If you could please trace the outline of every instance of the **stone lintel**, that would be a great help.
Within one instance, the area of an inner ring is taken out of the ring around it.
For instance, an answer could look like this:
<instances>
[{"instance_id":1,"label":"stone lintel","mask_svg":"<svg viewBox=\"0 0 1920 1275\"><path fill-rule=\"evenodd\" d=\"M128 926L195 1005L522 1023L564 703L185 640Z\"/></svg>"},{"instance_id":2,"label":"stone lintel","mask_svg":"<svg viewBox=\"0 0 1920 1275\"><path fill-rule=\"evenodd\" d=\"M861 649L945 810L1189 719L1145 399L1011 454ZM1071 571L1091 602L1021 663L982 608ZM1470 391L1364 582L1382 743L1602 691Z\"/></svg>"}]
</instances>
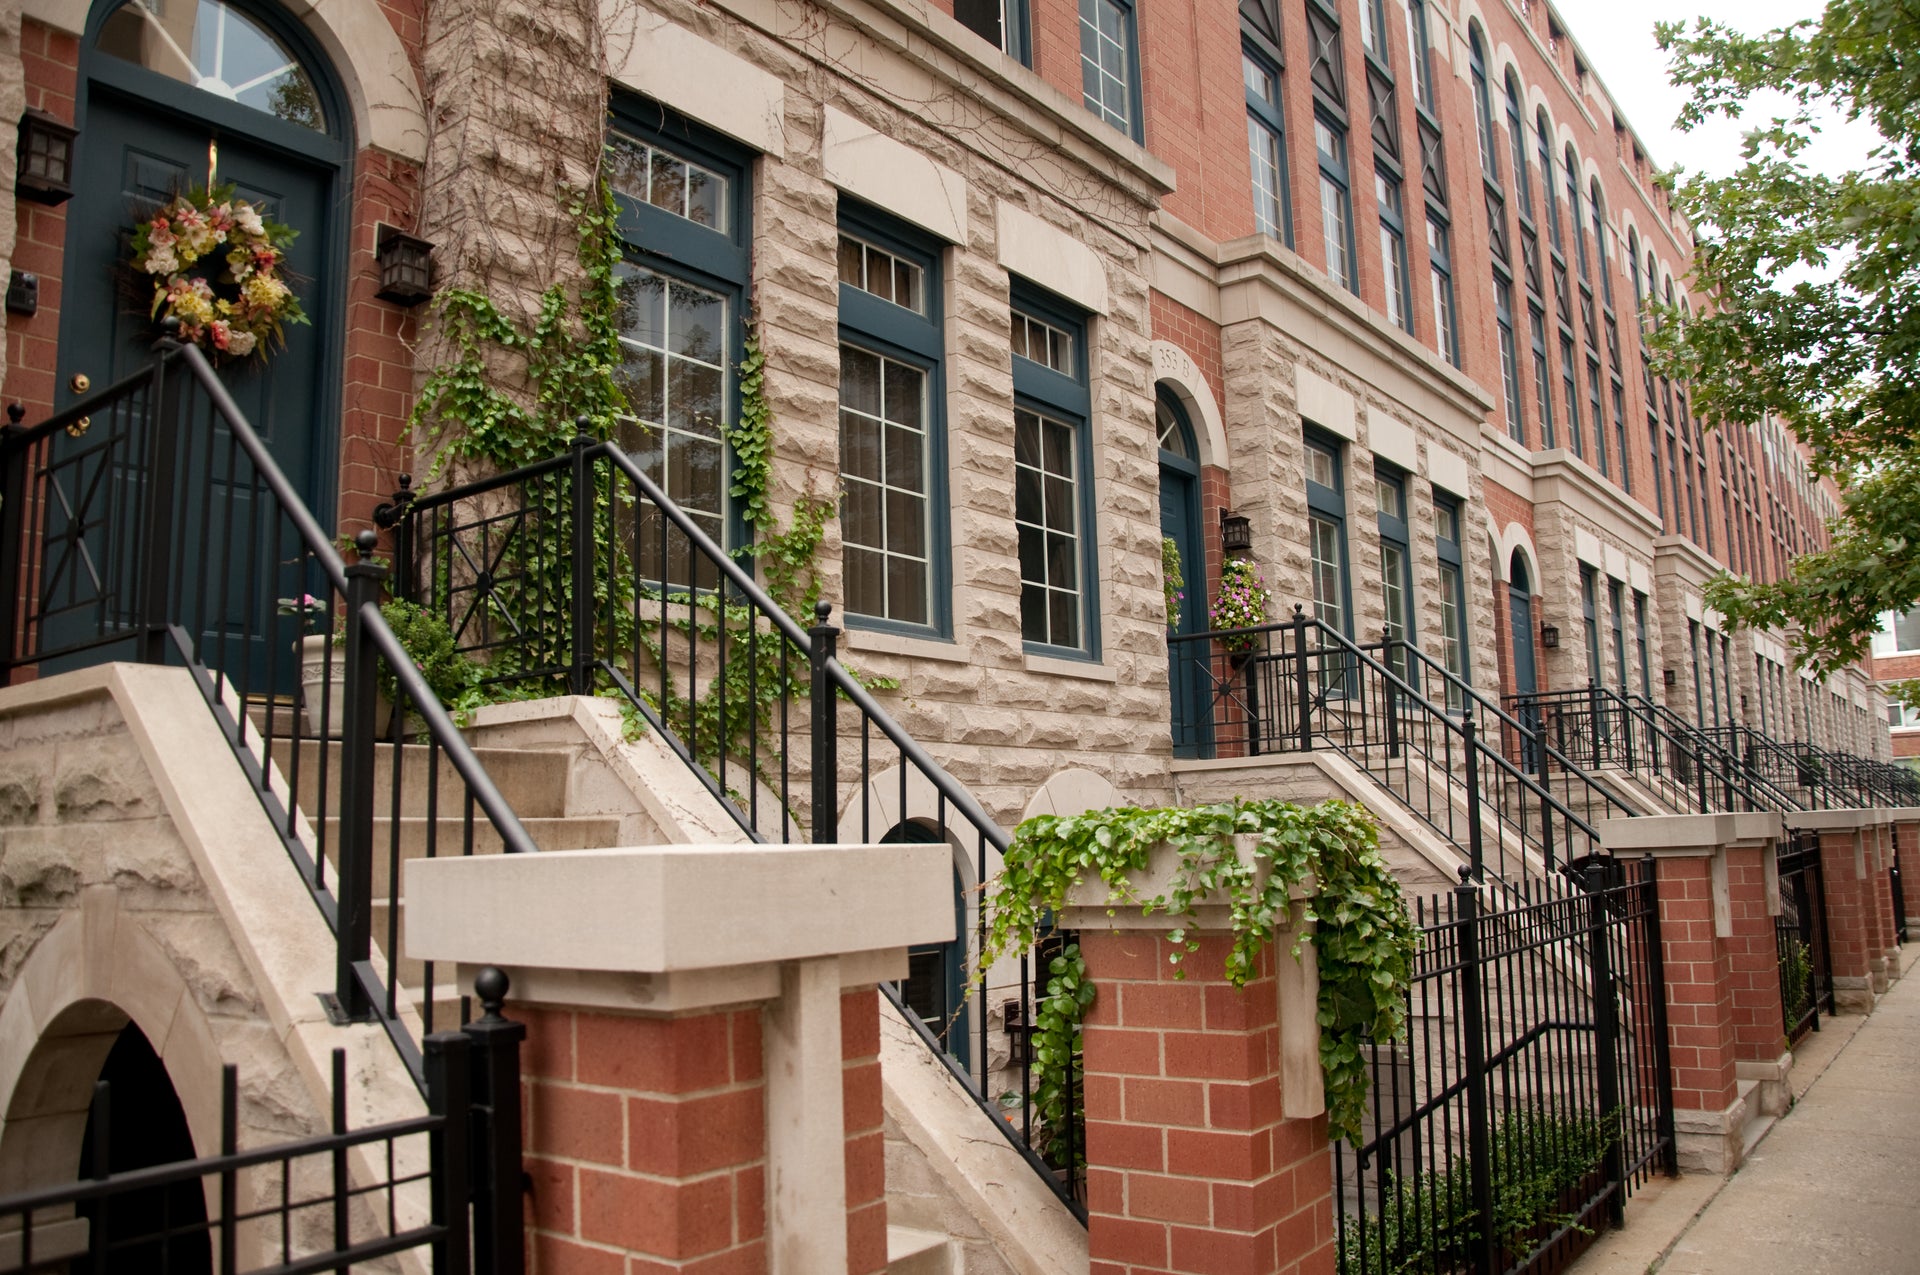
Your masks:
<instances>
[{"instance_id":1,"label":"stone lintel","mask_svg":"<svg viewBox=\"0 0 1920 1275\"><path fill-rule=\"evenodd\" d=\"M878 977L892 977L907 946L955 938L949 847L933 845L676 845L413 860L402 871L406 953L418 959L517 970L516 995L544 981L604 1000L624 996L631 1008L676 1009L765 998L769 968L787 962L854 953L874 955L868 966Z\"/></svg>"},{"instance_id":2,"label":"stone lintel","mask_svg":"<svg viewBox=\"0 0 1920 1275\"><path fill-rule=\"evenodd\" d=\"M511 1004L609 1011L658 1016L678 1016L773 1002L780 997L782 972L789 962L761 962L715 969L652 973L575 970L495 964L511 978ZM904 979L908 969L905 947L841 955L837 962L843 991ZM459 987L467 988L488 963L461 962L458 966Z\"/></svg>"}]
</instances>

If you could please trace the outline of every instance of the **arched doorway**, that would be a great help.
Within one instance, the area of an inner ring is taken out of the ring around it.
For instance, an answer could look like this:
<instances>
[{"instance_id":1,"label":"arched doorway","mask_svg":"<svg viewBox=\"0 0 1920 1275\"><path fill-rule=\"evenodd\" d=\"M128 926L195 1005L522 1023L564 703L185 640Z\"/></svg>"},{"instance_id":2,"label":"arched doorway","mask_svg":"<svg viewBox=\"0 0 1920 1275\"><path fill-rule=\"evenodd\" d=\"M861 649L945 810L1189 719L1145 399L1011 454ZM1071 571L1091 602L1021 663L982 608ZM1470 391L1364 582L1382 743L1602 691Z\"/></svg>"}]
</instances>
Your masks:
<instances>
[{"instance_id":1,"label":"arched doorway","mask_svg":"<svg viewBox=\"0 0 1920 1275\"><path fill-rule=\"evenodd\" d=\"M957 865L951 869L955 915L955 938L947 942L917 945L908 948L908 977L899 985L902 1001L964 1067L970 1066L970 1003L966 994L968 937L965 887ZM881 838L882 844L943 844L943 839L935 828L914 818L897 823Z\"/></svg>"},{"instance_id":2,"label":"arched doorway","mask_svg":"<svg viewBox=\"0 0 1920 1275\"><path fill-rule=\"evenodd\" d=\"M318 45L286 11L252 0L108 0L91 14L81 49L77 112L80 127L74 197L68 206L56 398L61 407L78 398L83 383L98 389L148 364L157 330L151 315L156 278L131 266L134 228L178 194L221 187L297 231L282 269L310 322L286 328L284 349L221 364L220 378L296 490L325 526L332 526L336 501L352 137L347 101ZM182 546L258 541L248 488L221 483L218 443L204 439L188 462L208 470L205 480L181 484L191 504L179 514ZM140 482L139 457L109 455L104 447L99 463L117 487ZM81 457L101 439L58 440L62 456ZM275 604L268 596L253 603L264 612Z\"/></svg>"},{"instance_id":3,"label":"arched doorway","mask_svg":"<svg viewBox=\"0 0 1920 1275\"><path fill-rule=\"evenodd\" d=\"M1513 693L1520 698L1518 718L1537 735L1538 711L1529 698L1538 691L1533 633L1531 577L1525 556L1516 548L1509 559L1508 594L1513 684ZM1530 753L1524 760L1530 769L1535 760Z\"/></svg>"},{"instance_id":4,"label":"arched doorway","mask_svg":"<svg viewBox=\"0 0 1920 1275\"><path fill-rule=\"evenodd\" d=\"M1205 632L1207 575L1201 513L1200 471L1194 430L1184 408L1164 384L1156 392L1156 413L1159 442L1160 510L1162 537L1173 542L1179 557L1184 583L1177 624L1169 628L1172 636ZM1205 755L1212 741L1212 725L1206 691L1207 643L1180 643L1171 647L1169 674L1175 756L1196 757Z\"/></svg>"}]
</instances>

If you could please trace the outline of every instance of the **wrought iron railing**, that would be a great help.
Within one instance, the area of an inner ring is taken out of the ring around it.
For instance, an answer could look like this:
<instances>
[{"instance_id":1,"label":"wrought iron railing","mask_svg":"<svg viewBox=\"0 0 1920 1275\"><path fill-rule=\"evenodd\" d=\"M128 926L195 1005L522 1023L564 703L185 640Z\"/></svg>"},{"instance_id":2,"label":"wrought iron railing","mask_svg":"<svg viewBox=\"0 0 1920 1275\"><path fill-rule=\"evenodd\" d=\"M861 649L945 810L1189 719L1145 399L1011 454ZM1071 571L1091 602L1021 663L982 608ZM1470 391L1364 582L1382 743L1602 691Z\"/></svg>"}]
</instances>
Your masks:
<instances>
[{"instance_id":1,"label":"wrought iron railing","mask_svg":"<svg viewBox=\"0 0 1920 1275\"><path fill-rule=\"evenodd\" d=\"M448 1023L450 997L430 964L402 967L395 893L404 859L536 847L380 610L384 569L372 559L373 533L361 533L359 562L349 567L198 348L162 341L152 366L85 397L35 427L9 426L0 437L0 671L5 682L115 659L186 667L336 938L331 1012L342 1021L379 1019L417 1084L426 1084L419 1039Z\"/></svg>"},{"instance_id":2,"label":"wrought iron railing","mask_svg":"<svg viewBox=\"0 0 1920 1275\"><path fill-rule=\"evenodd\" d=\"M488 680L535 693L611 694L670 747L749 839L768 842L938 839L966 857L976 885L991 879L1008 844L1008 833L909 733L837 657L838 630L822 602L804 628L623 449L587 437L583 431L566 453L496 477L422 494L406 482L377 517L395 532L398 593L446 620L460 650L486 662ZM1084 1222L1082 1152L1066 1133L1066 1152L1051 1166L1033 1148L1060 1139L1037 1124L1033 1076L1014 1055L1034 1017L1036 972L1024 956L1013 969L975 971L971 996L928 1021L907 1006L900 988L884 988L910 1024L1047 1185ZM975 950L984 945L984 921L974 896Z\"/></svg>"},{"instance_id":3,"label":"wrought iron railing","mask_svg":"<svg viewBox=\"0 0 1920 1275\"><path fill-rule=\"evenodd\" d=\"M1297 609L1291 622L1169 638L1175 747L1210 759L1331 749L1353 762L1436 833L1458 848L1475 868L1510 880L1604 852L1590 820L1510 758L1482 722L1491 720L1503 731L1524 728L1477 696L1476 711L1451 712L1380 658L1383 653L1408 663L1413 647L1360 647L1330 625ZM1579 789L1609 813L1633 813L1598 784ZM1537 856L1538 867L1528 868L1527 854Z\"/></svg>"},{"instance_id":4,"label":"wrought iron railing","mask_svg":"<svg viewBox=\"0 0 1920 1275\"><path fill-rule=\"evenodd\" d=\"M1652 1172L1677 1173L1673 1093L1658 900L1652 860L1592 862L1578 874L1583 890L1561 893L1541 879L1508 885L1504 906L1470 883L1416 907L1423 940L1415 959L1404 1041L1375 1044L1370 1060L1369 1115L1358 1147L1334 1144L1337 1262L1341 1275L1413 1271L1548 1272L1566 1268L1602 1226L1619 1223L1626 1199Z\"/></svg>"},{"instance_id":5,"label":"wrought iron railing","mask_svg":"<svg viewBox=\"0 0 1920 1275\"><path fill-rule=\"evenodd\" d=\"M1801 809L1884 808L1920 805L1920 777L1902 766L1794 741L1781 741L1745 724L1694 729L1736 758L1751 777L1791 796Z\"/></svg>"},{"instance_id":6,"label":"wrought iron railing","mask_svg":"<svg viewBox=\"0 0 1920 1275\"><path fill-rule=\"evenodd\" d=\"M1584 688L1507 697L1513 711L1537 723L1552 752L1587 770L1617 769L1628 773L1666 807L1678 812L1786 811L1799 808L1793 798L1744 766L1737 756L1704 732L1676 725L1676 718L1646 701L1594 683Z\"/></svg>"}]
</instances>

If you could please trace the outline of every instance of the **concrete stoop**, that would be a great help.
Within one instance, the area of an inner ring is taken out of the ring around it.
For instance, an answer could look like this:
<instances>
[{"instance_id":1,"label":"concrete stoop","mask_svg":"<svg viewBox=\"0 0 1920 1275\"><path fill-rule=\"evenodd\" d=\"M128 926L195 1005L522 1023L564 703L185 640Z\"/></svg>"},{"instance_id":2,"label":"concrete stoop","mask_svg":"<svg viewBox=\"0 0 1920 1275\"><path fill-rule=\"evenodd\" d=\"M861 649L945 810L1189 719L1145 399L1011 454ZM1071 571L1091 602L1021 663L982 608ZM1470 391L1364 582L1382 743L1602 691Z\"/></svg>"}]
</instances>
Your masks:
<instances>
[{"instance_id":1,"label":"concrete stoop","mask_svg":"<svg viewBox=\"0 0 1920 1275\"><path fill-rule=\"evenodd\" d=\"M888 1224L888 1275L961 1275L963 1267L956 1263L952 1240L945 1233Z\"/></svg>"}]
</instances>

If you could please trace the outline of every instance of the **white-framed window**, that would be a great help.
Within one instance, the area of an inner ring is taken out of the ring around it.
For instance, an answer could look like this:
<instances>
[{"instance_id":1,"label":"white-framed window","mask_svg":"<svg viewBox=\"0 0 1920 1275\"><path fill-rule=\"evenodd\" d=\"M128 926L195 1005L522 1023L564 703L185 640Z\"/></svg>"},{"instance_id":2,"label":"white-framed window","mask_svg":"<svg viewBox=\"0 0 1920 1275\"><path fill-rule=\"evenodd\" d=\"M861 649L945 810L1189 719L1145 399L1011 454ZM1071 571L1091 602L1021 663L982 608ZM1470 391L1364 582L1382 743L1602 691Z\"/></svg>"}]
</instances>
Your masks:
<instances>
[{"instance_id":1,"label":"white-framed window","mask_svg":"<svg viewBox=\"0 0 1920 1275\"><path fill-rule=\"evenodd\" d=\"M1920 606L1901 613L1890 612L1882 614L1880 631L1872 637L1872 653L1877 656L1889 656L1901 654L1920 654Z\"/></svg>"}]
</instances>

